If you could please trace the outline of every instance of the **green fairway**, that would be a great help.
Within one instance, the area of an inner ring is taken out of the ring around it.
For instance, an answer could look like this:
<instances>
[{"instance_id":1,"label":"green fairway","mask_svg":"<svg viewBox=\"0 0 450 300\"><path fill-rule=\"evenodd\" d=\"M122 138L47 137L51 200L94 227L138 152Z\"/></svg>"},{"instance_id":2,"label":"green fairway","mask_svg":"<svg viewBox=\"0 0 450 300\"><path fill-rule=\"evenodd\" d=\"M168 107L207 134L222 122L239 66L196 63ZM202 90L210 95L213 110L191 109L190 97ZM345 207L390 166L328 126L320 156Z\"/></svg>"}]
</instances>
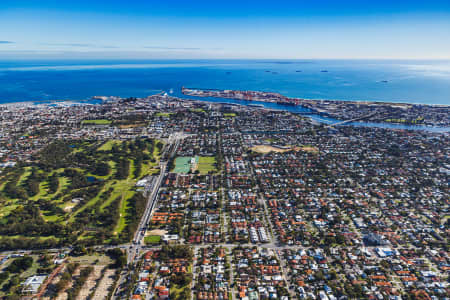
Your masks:
<instances>
[{"instance_id":1,"label":"green fairway","mask_svg":"<svg viewBox=\"0 0 450 300\"><path fill-rule=\"evenodd\" d=\"M88 243L100 243L117 239L121 242L129 241L130 233L134 232L137 220L143 212L145 198L136 191L136 183L140 178L159 172L158 161L160 154L156 146L162 142L149 139L125 141L112 140L105 142L89 141L71 142L57 141L37 157L42 160L29 162L12 173L3 175L10 187L0 190L0 225L5 233L0 238L19 239L32 239L38 237L33 243L47 242L50 248L56 243L46 238L53 237L57 241L67 236L67 232L72 235L71 240L82 240ZM23 225L23 220L36 219ZM52 226L59 226L57 231L52 230ZM104 232L101 238L96 233ZM47 226L35 226L40 223ZM135 163L139 157L139 164Z\"/></svg>"},{"instance_id":2,"label":"green fairway","mask_svg":"<svg viewBox=\"0 0 450 300\"><path fill-rule=\"evenodd\" d=\"M112 121L105 119L97 119L93 120L83 120L82 123L84 125L108 125L112 123Z\"/></svg>"},{"instance_id":3,"label":"green fairway","mask_svg":"<svg viewBox=\"0 0 450 300\"><path fill-rule=\"evenodd\" d=\"M120 217L116 227L115 226L114 233L115 235L123 231L126 225L126 213L127 208L129 208L128 204L128 200L133 196L135 192L133 191L127 191L122 194L122 197L120 207Z\"/></svg>"},{"instance_id":4,"label":"green fairway","mask_svg":"<svg viewBox=\"0 0 450 300\"><path fill-rule=\"evenodd\" d=\"M121 141L117 140L108 140L108 141L103 144L103 145L98 148L99 151L110 151L112 149L113 145L120 145L121 143Z\"/></svg>"}]
</instances>

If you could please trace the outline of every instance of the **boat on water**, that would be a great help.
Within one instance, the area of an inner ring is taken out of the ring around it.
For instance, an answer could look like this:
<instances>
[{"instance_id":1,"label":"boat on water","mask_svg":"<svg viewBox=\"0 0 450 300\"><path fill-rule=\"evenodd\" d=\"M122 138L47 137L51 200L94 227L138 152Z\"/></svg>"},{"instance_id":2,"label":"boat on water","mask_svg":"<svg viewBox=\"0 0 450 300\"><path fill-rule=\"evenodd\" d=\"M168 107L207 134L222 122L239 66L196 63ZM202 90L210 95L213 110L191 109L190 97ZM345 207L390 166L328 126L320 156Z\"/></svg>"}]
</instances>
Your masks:
<instances>
[{"instance_id":1,"label":"boat on water","mask_svg":"<svg viewBox=\"0 0 450 300\"><path fill-rule=\"evenodd\" d=\"M262 104L248 104L247 106L260 108L265 106Z\"/></svg>"},{"instance_id":2,"label":"boat on water","mask_svg":"<svg viewBox=\"0 0 450 300\"><path fill-rule=\"evenodd\" d=\"M321 70L321 72L326 73L329 71L327 70Z\"/></svg>"},{"instance_id":3,"label":"boat on water","mask_svg":"<svg viewBox=\"0 0 450 300\"><path fill-rule=\"evenodd\" d=\"M302 70L296 70L297 73L302 72Z\"/></svg>"}]
</instances>

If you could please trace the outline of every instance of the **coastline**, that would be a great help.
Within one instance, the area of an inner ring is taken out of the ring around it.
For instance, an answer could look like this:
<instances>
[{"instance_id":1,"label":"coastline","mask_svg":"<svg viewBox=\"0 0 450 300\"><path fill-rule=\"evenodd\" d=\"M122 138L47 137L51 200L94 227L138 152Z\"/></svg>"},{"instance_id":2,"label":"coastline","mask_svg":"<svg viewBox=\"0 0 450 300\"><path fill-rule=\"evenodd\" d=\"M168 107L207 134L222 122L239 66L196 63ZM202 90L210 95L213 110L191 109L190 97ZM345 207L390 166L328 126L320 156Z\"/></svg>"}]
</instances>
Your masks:
<instances>
[{"instance_id":1,"label":"coastline","mask_svg":"<svg viewBox=\"0 0 450 300\"><path fill-rule=\"evenodd\" d=\"M424 130L436 132L450 132L450 126L436 126L424 124L410 124L390 122L377 122L363 121L364 117L356 118L359 120L340 119L324 111L319 111L307 106L278 103L274 102L254 101L243 99L206 97L186 95L183 98L176 95L166 95L182 101L187 101L206 102L227 105L233 105L250 107L256 109L266 109L280 111L288 111L292 113L300 114L308 118L316 124L324 124L328 126L345 125L361 127L374 127L411 130ZM0 107L21 107L44 106L52 106L59 105L63 106L80 105L96 105L100 104L104 101L99 98L110 99L120 99L120 97L110 96L94 96L89 99L81 99L77 100L71 99L41 100L1 103ZM319 102L327 102L340 103L350 105L356 104L376 107L381 105L385 106L400 107L398 103L368 101L355 103L350 101L340 100L315 100ZM450 105L435 105L427 104L421 105L410 103L402 103L401 109L407 109L413 106L421 106L443 108L450 108ZM140 99L149 99L154 96L161 96L165 91L142 98ZM304 111L294 111L299 108ZM309 102L314 100L302 99Z\"/></svg>"}]
</instances>

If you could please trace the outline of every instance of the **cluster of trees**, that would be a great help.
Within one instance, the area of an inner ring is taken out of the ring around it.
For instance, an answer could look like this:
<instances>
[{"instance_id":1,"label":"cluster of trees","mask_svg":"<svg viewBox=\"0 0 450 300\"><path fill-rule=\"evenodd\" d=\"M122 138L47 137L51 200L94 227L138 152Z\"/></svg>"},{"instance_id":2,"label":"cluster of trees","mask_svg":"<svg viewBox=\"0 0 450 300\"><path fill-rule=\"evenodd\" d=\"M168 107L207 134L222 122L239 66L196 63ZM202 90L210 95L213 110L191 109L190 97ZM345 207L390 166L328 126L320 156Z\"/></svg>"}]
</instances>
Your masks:
<instances>
[{"instance_id":1,"label":"cluster of trees","mask_svg":"<svg viewBox=\"0 0 450 300\"><path fill-rule=\"evenodd\" d=\"M10 265L3 270L0 274L0 285L7 280L12 273L14 274L9 280L9 281L3 284L2 291L8 295L1 299L21 299L19 295L19 286L21 279L20 274L31 267L33 263L33 258L29 256L25 256L23 257L19 257L12 261Z\"/></svg>"},{"instance_id":2,"label":"cluster of trees","mask_svg":"<svg viewBox=\"0 0 450 300\"><path fill-rule=\"evenodd\" d=\"M132 239L134 234L137 229L140 220L145 210L146 204L146 198L140 193L135 193L128 201L128 206L126 213L126 226L124 230L120 233L119 240L122 242L128 242Z\"/></svg>"},{"instance_id":3,"label":"cluster of trees","mask_svg":"<svg viewBox=\"0 0 450 300\"><path fill-rule=\"evenodd\" d=\"M72 162L69 158L69 154L71 153L71 149L67 142L63 141L57 140L46 147L40 152L38 157L39 165L43 170L49 171L53 169L57 169L66 167Z\"/></svg>"},{"instance_id":4,"label":"cluster of trees","mask_svg":"<svg viewBox=\"0 0 450 300\"><path fill-rule=\"evenodd\" d=\"M172 283L180 286L184 286L190 284L192 280L192 275L190 274L179 273L175 273L174 275L173 273L170 279L170 283L172 284Z\"/></svg>"},{"instance_id":5,"label":"cluster of trees","mask_svg":"<svg viewBox=\"0 0 450 300\"><path fill-rule=\"evenodd\" d=\"M49 194L55 194L59 187L59 181L57 173L54 173L54 174L48 177L48 190Z\"/></svg>"},{"instance_id":6,"label":"cluster of trees","mask_svg":"<svg viewBox=\"0 0 450 300\"><path fill-rule=\"evenodd\" d=\"M52 287L54 290L56 294L57 294L65 289L65 288L71 280L72 276L75 271L79 266L79 264L77 263L70 263L66 265L65 270L65 271L61 276L60 280Z\"/></svg>"},{"instance_id":7,"label":"cluster of trees","mask_svg":"<svg viewBox=\"0 0 450 300\"><path fill-rule=\"evenodd\" d=\"M76 299L84 284L89 276L92 272L94 268L91 266L86 267L80 270L80 274L77 278L73 283L72 287L67 291L68 298L66 299L71 300L72 300Z\"/></svg>"},{"instance_id":8,"label":"cluster of trees","mask_svg":"<svg viewBox=\"0 0 450 300\"><path fill-rule=\"evenodd\" d=\"M41 239L38 237L28 238L30 237L0 237L0 250L3 251L18 249L44 249L60 247L64 244L68 244L74 241L68 237L67 239L54 239L56 238Z\"/></svg>"},{"instance_id":9,"label":"cluster of trees","mask_svg":"<svg viewBox=\"0 0 450 300\"><path fill-rule=\"evenodd\" d=\"M11 273L5 270L1 272L0 273L0 286L2 285L4 281L5 281L9 278L10 274Z\"/></svg>"},{"instance_id":10,"label":"cluster of trees","mask_svg":"<svg viewBox=\"0 0 450 300\"><path fill-rule=\"evenodd\" d=\"M140 155L137 155L135 160L134 161L134 166L135 166L133 174L134 176L134 178L139 178L140 175L142 170L143 155L142 154L138 154Z\"/></svg>"},{"instance_id":11,"label":"cluster of trees","mask_svg":"<svg viewBox=\"0 0 450 300\"><path fill-rule=\"evenodd\" d=\"M130 162L126 157L124 158L120 158L116 166L116 169L115 178L121 180L126 179L128 176L129 174Z\"/></svg>"},{"instance_id":12,"label":"cluster of trees","mask_svg":"<svg viewBox=\"0 0 450 300\"><path fill-rule=\"evenodd\" d=\"M21 235L26 236L33 236L37 237L48 236L64 237L69 235L70 230L67 230L64 225L52 222L47 222L42 218L40 209L32 202L26 202L23 206L19 206L6 217L6 222L0 223L0 234L7 236Z\"/></svg>"},{"instance_id":13,"label":"cluster of trees","mask_svg":"<svg viewBox=\"0 0 450 300\"><path fill-rule=\"evenodd\" d=\"M166 261L170 259L174 259L179 258L187 259L188 261L192 261L193 255L192 248L187 245L163 245L159 254L159 256L162 261Z\"/></svg>"},{"instance_id":14,"label":"cluster of trees","mask_svg":"<svg viewBox=\"0 0 450 300\"><path fill-rule=\"evenodd\" d=\"M6 197L13 199L26 199L27 195L27 194L24 188L17 185L20 177L24 172L24 169L20 168L15 168L6 176L5 180L7 180L6 184L4 185L3 192L4 193Z\"/></svg>"},{"instance_id":15,"label":"cluster of trees","mask_svg":"<svg viewBox=\"0 0 450 300\"><path fill-rule=\"evenodd\" d=\"M108 175L110 171L110 167L109 166L106 162L101 161L95 163L92 169L92 173L99 176L106 176Z\"/></svg>"},{"instance_id":16,"label":"cluster of trees","mask_svg":"<svg viewBox=\"0 0 450 300\"><path fill-rule=\"evenodd\" d=\"M46 179L46 176L42 173L39 172L36 168L32 168L31 174L30 174L26 180L24 185L25 189L26 190L29 197L33 197L39 193L40 187L39 189L40 182Z\"/></svg>"},{"instance_id":17,"label":"cluster of trees","mask_svg":"<svg viewBox=\"0 0 450 300\"><path fill-rule=\"evenodd\" d=\"M81 172L75 169L69 168L67 168L62 172L62 176L68 177L71 183L70 188L72 190L82 188L87 186L88 182L86 176Z\"/></svg>"},{"instance_id":18,"label":"cluster of trees","mask_svg":"<svg viewBox=\"0 0 450 300\"><path fill-rule=\"evenodd\" d=\"M107 250L106 254L114 261L110 266L110 268L117 269L119 269L126 265L127 261L127 259L125 253L119 248L113 248L115 249L111 249Z\"/></svg>"},{"instance_id":19,"label":"cluster of trees","mask_svg":"<svg viewBox=\"0 0 450 300\"><path fill-rule=\"evenodd\" d=\"M3 285L2 290L5 294L9 294L5 297L5 299L10 300L17 300L21 299L20 295L18 294L19 292L19 285L21 280L19 274L16 274L10 278L8 282L7 282Z\"/></svg>"},{"instance_id":20,"label":"cluster of trees","mask_svg":"<svg viewBox=\"0 0 450 300\"><path fill-rule=\"evenodd\" d=\"M29 256L24 256L14 259L11 263L5 270L11 273L21 273L31 267L33 263L33 258Z\"/></svg>"}]
</instances>

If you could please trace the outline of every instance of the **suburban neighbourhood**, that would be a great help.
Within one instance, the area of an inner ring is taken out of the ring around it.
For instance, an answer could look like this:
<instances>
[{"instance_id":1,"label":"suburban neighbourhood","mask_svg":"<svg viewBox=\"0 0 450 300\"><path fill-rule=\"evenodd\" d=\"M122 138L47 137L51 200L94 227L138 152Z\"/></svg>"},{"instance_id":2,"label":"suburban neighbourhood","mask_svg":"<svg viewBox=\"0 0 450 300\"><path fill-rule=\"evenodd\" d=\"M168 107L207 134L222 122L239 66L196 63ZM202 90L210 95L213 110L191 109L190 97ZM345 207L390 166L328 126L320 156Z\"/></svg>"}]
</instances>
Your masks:
<instances>
[{"instance_id":1,"label":"suburban neighbourhood","mask_svg":"<svg viewBox=\"0 0 450 300\"><path fill-rule=\"evenodd\" d=\"M0 299L195 299L199 300L232 299L252 300L263 299L380 299L450 299L450 255L449 251L450 219L450 137L448 132L326 125L315 122L303 115L258 107L185 100L162 93L145 98L99 97L90 102L20 103L0 106L0 274ZM388 120L368 116L370 121L421 123L443 126L450 124L449 115L443 108L417 108L411 110L396 107L390 115L407 121ZM306 106L339 118L352 119L372 113L369 104L356 108L349 104L304 102ZM380 106L377 110L387 116L388 107ZM185 90L190 94L202 91ZM230 92L227 97L238 97Z\"/></svg>"}]
</instances>

